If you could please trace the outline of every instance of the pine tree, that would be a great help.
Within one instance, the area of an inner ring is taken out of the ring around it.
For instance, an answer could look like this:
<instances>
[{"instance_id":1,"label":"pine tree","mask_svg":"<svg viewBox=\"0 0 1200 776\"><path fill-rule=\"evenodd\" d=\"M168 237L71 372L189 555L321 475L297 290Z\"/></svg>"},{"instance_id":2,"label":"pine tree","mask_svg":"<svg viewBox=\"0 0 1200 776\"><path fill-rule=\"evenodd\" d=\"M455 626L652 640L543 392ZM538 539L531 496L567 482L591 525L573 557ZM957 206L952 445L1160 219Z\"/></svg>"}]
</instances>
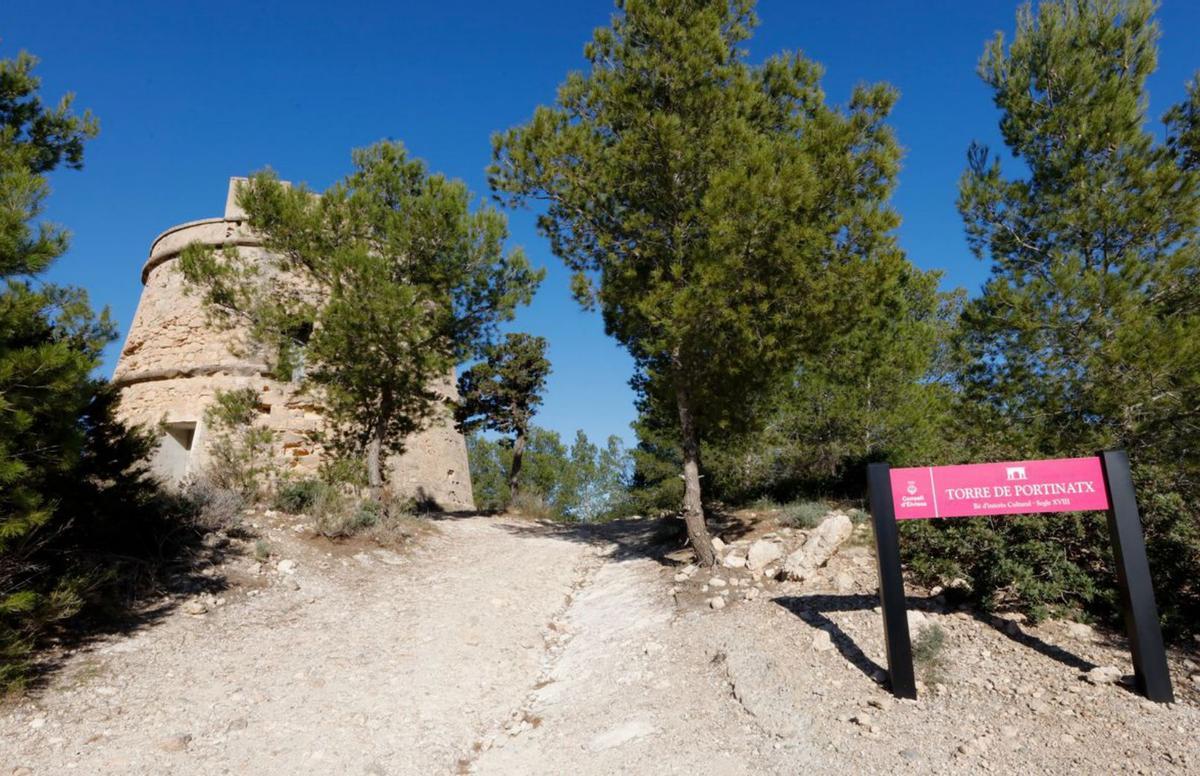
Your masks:
<instances>
[{"instance_id":1,"label":"pine tree","mask_svg":"<svg viewBox=\"0 0 1200 776\"><path fill-rule=\"evenodd\" d=\"M536 410L541 403L546 380L550 372L550 363L545 357L547 343L544 338L521 333L509 333L502 342L488 347L485 352L485 359L461 374L458 386L460 399L456 414L460 428L469 431L481 428L512 435L512 460L508 480L510 498L516 500L520 489L519 478L529 425Z\"/></svg>"},{"instance_id":2,"label":"pine tree","mask_svg":"<svg viewBox=\"0 0 1200 776\"><path fill-rule=\"evenodd\" d=\"M1156 67L1158 29L1149 0L1066 0L1021 8L1011 45L1000 34L985 47L979 74L993 90L1004 142L1023 166L1021 175L1005 176L1000 160L978 145L971 147L958 201L972 251L992 262L992 274L980 296L967 305L962 318L963 399L975 452L989 457L1089 455L1103 448L1125 447L1135 466L1152 562L1170 620L1200 622L1196 580L1200 565L1200 447L1200 170L1197 165L1197 84L1191 83L1186 100L1166 114L1166 142L1158 142L1147 126L1146 79ZM1054 520L996 520L991 540L980 540L967 562L987 589L1014 588L1033 603L1096 598L1078 580L1110 580L1104 537L1096 522L1076 517Z\"/></svg>"},{"instance_id":3,"label":"pine tree","mask_svg":"<svg viewBox=\"0 0 1200 776\"><path fill-rule=\"evenodd\" d=\"M494 336L496 324L511 318L516 305L528 303L543 273L532 270L520 250L506 251L507 226L504 217L490 207L471 213L466 185L429 172L422 161L410 159L400 143L383 142L353 152L354 172L322 194L284 184L271 172L259 173L241 187L237 199L269 255L266 263L233 249L217 251L198 244L186 248L179 267L218 322L248 324L251 340L264 348L277 369L290 365L303 350L304 378L329 419L339 447L365 460L372 498L382 499L384 455L403 452L405 440L446 407L435 385Z\"/></svg>"},{"instance_id":4,"label":"pine tree","mask_svg":"<svg viewBox=\"0 0 1200 776\"><path fill-rule=\"evenodd\" d=\"M39 221L49 189L46 174L59 167L81 168L84 143L99 131L92 114L75 115L70 94L52 108L43 105L38 95L40 80L33 74L37 59L23 52L14 59L0 60L0 280L0 484L0 691L20 678L23 660L45 623L74 613L79 607L78 591L69 576L49 572L44 551L46 542L69 524L62 508L65 483L78 476L89 442L87 418L101 386L90 374L99 365L101 350L115 335L106 313L95 317L83 291L32 281L68 248L69 236L63 228Z\"/></svg>"},{"instance_id":5,"label":"pine tree","mask_svg":"<svg viewBox=\"0 0 1200 776\"><path fill-rule=\"evenodd\" d=\"M837 306L859 290L863 264L897 249L890 234L898 219L885 205L900 154L885 120L896 94L885 86L859 87L844 111L827 106L819 85L820 67L796 53L774 56L758 67L748 64L742 47L756 23L752 0L619 0L612 26L599 29L584 50L590 71L569 75L554 107L539 107L528 124L497 135L490 177L495 192L511 204L543 200L547 209L538 222L553 251L576 273L575 294L586 306L599 306L607 329L633 355L643 399L674 410L684 485L684 518L699 561L710 566L715 559L702 508L700 449L704 436L733 433L752 425L757 398L837 327Z\"/></svg>"}]
</instances>

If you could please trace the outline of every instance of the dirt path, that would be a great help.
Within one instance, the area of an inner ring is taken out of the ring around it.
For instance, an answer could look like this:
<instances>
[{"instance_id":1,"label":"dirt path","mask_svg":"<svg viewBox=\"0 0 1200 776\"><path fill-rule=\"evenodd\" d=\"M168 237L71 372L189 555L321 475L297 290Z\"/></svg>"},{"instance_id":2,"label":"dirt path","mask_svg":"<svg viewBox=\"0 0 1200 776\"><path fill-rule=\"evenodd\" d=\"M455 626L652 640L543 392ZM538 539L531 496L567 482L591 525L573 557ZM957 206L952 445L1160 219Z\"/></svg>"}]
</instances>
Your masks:
<instances>
[{"instance_id":1,"label":"dirt path","mask_svg":"<svg viewBox=\"0 0 1200 776\"><path fill-rule=\"evenodd\" d=\"M407 555L380 550L331 554L324 545L301 539L283 517L267 534L279 553L263 570L248 556L232 561L223 572L245 578L224 603L198 596L153 625L97 643L68 657L49 685L26 700L0 708L0 776L59 774L421 774L658 774L929 773L1188 773L1200 766L1197 663L1178 654L1173 657L1179 704L1150 704L1119 685L1086 681L1085 672L1099 665L1127 670L1127 654L1118 636L1063 622L1031 626L947 605L940 597L909 593L919 627L938 626L947 645L940 659L920 669L927 683L918 701L895 702L880 684L883 656L869 547L850 541L810 580L777 584L736 565L688 575L663 560L658 532L676 525L633 520L589 531L497 518L445 519ZM762 533L793 547L803 532ZM754 537L742 535L727 552L742 557Z\"/></svg>"},{"instance_id":2,"label":"dirt path","mask_svg":"<svg viewBox=\"0 0 1200 776\"><path fill-rule=\"evenodd\" d=\"M424 774L452 772L480 735L508 717L537 681L546 657L548 627L599 560L593 545L523 530L522 524L476 518L445 521L410 559L387 552L337 559L293 546L284 551L297 565L293 574L270 572L273 582L259 594L195 617L180 609L164 621L133 636L115 638L71 659L46 691L2 715L0 722L0 773L259 774Z\"/></svg>"}]
</instances>

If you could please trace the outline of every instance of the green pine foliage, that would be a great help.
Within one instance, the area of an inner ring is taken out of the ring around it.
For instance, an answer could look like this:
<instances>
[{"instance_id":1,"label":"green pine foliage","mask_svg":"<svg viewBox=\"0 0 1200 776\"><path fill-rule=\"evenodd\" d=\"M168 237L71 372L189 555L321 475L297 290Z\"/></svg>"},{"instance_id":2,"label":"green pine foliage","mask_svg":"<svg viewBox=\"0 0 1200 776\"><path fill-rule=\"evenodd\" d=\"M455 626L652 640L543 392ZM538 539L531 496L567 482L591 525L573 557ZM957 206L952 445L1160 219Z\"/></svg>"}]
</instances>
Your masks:
<instances>
[{"instance_id":1,"label":"green pine foliage","mask_svg":"<svg viewBox=\"0 0 1200 776\"><path fill-rule=\"evenodd\" d=\"M34 57L23 53L12 59L0 60L0 693L19 688L28 677L35 649L63 622L84 614L96 616L148 589L166 561L183 559L197 537L177 505L164 498L142 465L151 447L149 436L129 430L114 419L115 391L92 375L100 365L101 351L116 335L106 310L95 315L83 290L47 284L38 277L69 247L68 233L61 227L40 221L49 191L47 174L59 167L82 168L84 143L96 135L99 126L90 113L74 114L69 94L53 108L40 103Z\"/></svg>"},{"instance_id":2,"label":"green pine foliage","mask_svg":"<svg viewBox=\"0 0 1200 776\"><path fill-rule=\"evenodd\" d=\"M541 402L546 380L550 372L550 363L545 357L547 342L544 338L521 333L509 333L502 342L486 347L484 354L485 358L463 373L458 380L459 403L456 409L456 419L461 430L468 431L483 429L511 435L512 457L508 480L509 498L517 498L520 487L520 475L530 422Z\"/></svg>"},{"instance_id":3,"label":"green pine foliage","mask_svg":"<svg viewBox=\"0 0 1200 776\"><path fill-rule=\"evenodd\" d=\"M483 511L503 511L510 508L526 515L585 522L614 518L634 513L636 509L629 497L629 483L633 462L618 437L610 436L603 447L593 444L581 430L571 445L565 444L557 433L537 426L529 426L520 498L514 500L509 490L507 473L511 470L513 446L474 433L467 437L469 462L476 505Z\"/></svg>"},{"instance_id":4,"label":"green pine foliage","mask_svg":"<svg viewBox=\"0 0 1200 776\"><path fill-rule=\"evenodd\" d=\"M829 106L820 87L821 67L797 53L784 53L752 66L743 47L756 24L752 0L619 0L611 27L599 28L584 52L589 70L567 76L555 105L538 108L529 123L497 135L490 180L497 194L513 205L535 200L546 205L538 223L554 251L574 273L578 301L601 311L607 330L632 354L643 399L675 417L689 536L702 564L711 564L715 557L702 515L700 440L753 428L760 399L807 354L818 352L842 321L838 308L859 293L876 264L894 264L899 253L891 233L899 219L886 205L900 153L885 120L897 96L887 85L858 86L844 109Z\"/></svg>"},{"instance_id":5,"label":"green pine foliage","mask_svg":"<svg viewBox=\"0 0 1200 776\"><path fill-rule=\"evenodd\" d=\"M997 34L980 60L980 74L993 91L1005 143L1022 165L1014 174L984 147L971 147L958 202L972 250L994 266L981 295L966 305L956 343L963 456L977 460L1088 455L1107 448L1125 448L1131 457L1156 588L1168 632L1195 632L1200 620L1200 384L1200 175L1197 162L1198 90L1194 80L1183 101L1166 114L1161 143L1147 123L1146 79L1156 67L1158 29L1149 0L1088 0L1084 2L1046 2L1020 10L1012 42ZM989 604L1020 603L1040 613L1070 607L1113 612L1115 576L1102 517L1092 515L961 521L914 530L920 542L905 541L914 568L927 576L963 576Z\"/></svg>"},{"instance_id":6,"label":"green pine foliage","mask_svg":"<svg viewBox=\"0 0 1200 776\"><path fill-rule=\"evenodd\" d=\"M373 499L382 501L383 457L403 452L405 440L445 408L445 399L433 386L493 338L497 323L510 319L517 304L528 303L543 274L532 269L520 250L506 250L507 224L494 208L470 209L470 193L463 183L429 172L423 161L410 158L400 143L383 142L353 152L354 172L322 194L286 185L272 172L257 173L238 193L238 202L269 253L266 262L233 249L218 251L197 244L186 248L179 266L218 324L249 323L251 341L266 352L278 372L296 373L279 365L295 365L303 352L303 379L333 427L333 441L341 453L365 460ZM277 283L280 274L292 279Z\"/></svg>"}]
</instances>

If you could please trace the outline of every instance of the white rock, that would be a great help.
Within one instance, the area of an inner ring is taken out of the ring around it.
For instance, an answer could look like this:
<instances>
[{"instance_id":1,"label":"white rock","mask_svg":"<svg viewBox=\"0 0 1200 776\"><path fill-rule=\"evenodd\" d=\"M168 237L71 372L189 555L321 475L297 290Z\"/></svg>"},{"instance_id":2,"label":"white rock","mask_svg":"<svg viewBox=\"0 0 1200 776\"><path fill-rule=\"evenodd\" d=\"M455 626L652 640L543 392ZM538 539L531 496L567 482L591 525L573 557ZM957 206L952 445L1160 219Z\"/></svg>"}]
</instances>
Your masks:
<instances>
[{"instance_id":1,"label":"white rock","mask_svg":"<svg viewBox=\"0 0 1200 776\"><path fill-rule=\"evenodd\" d=\"M757 599L761 592L758 588L750 587L743 593L744 600L751 601Z\"/></svg>"},{"instance_id":2,"label":"white rock","mask_svg":"<svg viewBox=\"0 0 1200 776\"><path fill-rule=\"evenodd\" d=\"M726 580L720 577L715 576L710 578L708 582L709 585L714 588L724 588L727 584Z\"/></svg>"},{"instance_id":3,"label":"white rock","mask_svg":"<svg viewBox=\"0 0 1200 776\"><path fill-rule=\"evenodd\" d=\"M1071 622L1066 622L1066 628L1067 634L1072 638L1081 641L1089 642L1093 640L1095 636L1095 632L1093 628L1085 623Z\"/></svg>"},{"instance_id":4,"label":"white rock","mask_svg":"<svg viewBox=\"0 0 1200 776\"><path fill-rule=\"evenodd\" d=\"M761 570L782 557L783 553L782 547L777 543L763 539L759 539L750 546L746 560L746 567L752 570Z\"/></svg>"},{"instance_id":5,"label":"white rock","mask_svg":"<svg viewBox=\"0 0 1200 776\"><path fill-rule=\"evenodd\" d=\"M197 616L205 614L208 610L208 606L201 600L197 599L189 600L184 606L183 609L186 614Z\"/></svg>"},{"instance_id":6,"label":"white rock","mask_svg":"<svg viewBox=\"0 0 1200 776\"><path fill-rule=\"evenodd\" d=\"M1121 672L1118 668L1111 666L1099 666L1092 669L1086 673L1085 677L1087 681L1094 685L1109 684L1113 684L1120 680L1121 676Z\"/></svg>"},{"instance_id":7,"label":"white rock","mask_svg":"<svg viewBox=\"0 0 1200 776\"><path fill-rule=\"evenodd\" d=\"M285 559L279 561L277 564L277 570L281 573L290 574L295 573L298 565L296 561L291 559Z\"/></svg>"},{"instance_id":8,"label":"white rock","mask_svg":"<svg viewBox=\"0 0 1200 776\"><path fill-rule=\"evenodd\" d=\"M722 565L728 568L744 568L747 564L747 560L745 556L735 553L731 553L726 556L722 562Z\"/></svg>"},{"instance_id":9,"label":"white rock","mask_svg":"<svg viewBox=\"0 0 1200 776\"><path fill-rule=\"evenodd\" d=\"M796 581L804 581L812 576L816 570L822 567L837 550L850 536L854 528L849 517L840 513L834 513L828 517L810 533L804 544L788 556L783 567L783 577Z\"/></svg>"},{"instance_id":10,"label":"white rock","mask_svg":"<svg viewBox=\"0 0 1200 776\"><path fill-rule=\"evenodd\" d=\"M690 575L681 572L674 574L674 582L685 582L690 579Z\"/></svg>"},{"instance_id":11,"label":"white rock","mask_svg":"<svg viewBox=\"0 0 1200 776\"><path fill-rule=\"evenodd\" d=\"M822 652L831 650L834 646L830 633L823 629L817 631L812 640L812 649Z\"/></svg>"},{"instance_id":12,"label":"white rock","mask_svg":"<svg viewBox=\"0 0 1200 776\"><path fill-rule=\"evenodd\" d=\"M726 604L725 599L720 596L714 596L708 600L708 605L713 609L719 610L724 608Z\"/></svg>"},{"instance_id":13,"label":"white rock","mask_svg":"<svg viewBox=\"0 0 1200 776\"><path fill-rule=\"evenodd\" d=\"M836 589L839 594L845 594L854 590L854 581L852 576L845 572L840 572L835 578L834 582Z\"/></svg>"},{"instance_id":14,"label":"white rock","mask_svg":"<svg viewBox=\"0 0 1200 776\"><path fill-rule=\"evenodd\" d=\"M718 552L722 552L726 547L725 543L719 536L713 536L711 540L714 550Z\"/></svg>"}]
</instances>

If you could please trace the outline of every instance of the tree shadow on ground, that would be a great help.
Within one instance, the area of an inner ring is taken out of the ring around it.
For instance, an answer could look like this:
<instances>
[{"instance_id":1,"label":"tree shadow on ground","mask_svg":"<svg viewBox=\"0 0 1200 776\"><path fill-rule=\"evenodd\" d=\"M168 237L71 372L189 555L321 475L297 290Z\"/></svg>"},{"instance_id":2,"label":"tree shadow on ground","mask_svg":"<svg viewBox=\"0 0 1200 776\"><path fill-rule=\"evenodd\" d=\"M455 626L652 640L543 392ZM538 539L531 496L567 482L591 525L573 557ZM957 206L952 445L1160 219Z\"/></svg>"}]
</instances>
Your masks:
<instances>
[{"instance_id":1,"label":"tree shadow on ground","mask_svg":"<svg viewBox=\"0 0 1200 776\"><path fill-rule=\"evenodd\" d=\"M23 683L24 691L32 696L46 690L54 678L74 656L90 651L113 637L129 637L154 626L174 612L187 597L207 593L216 595L231 588L225 575L212 572L232 558L244 555L231 541L229 537L247 538L238 531L203 533L188 526L180 526L170 538L154 537L160 543L157 556L129 556L113 559L97 558L98 563L109 561L118 564L118 584L106 588L102 596L91 602L76 616L66 621L43 641L34 657Z\"/></svg>"},{"instance_id":2,"label":"tree shadow on ground","mask_svg":"<svg viewBox=\"0 0 1200 776\"><path fill-rule=\"evenodd\" d=\"M687 538L685 525L681 519L667 517L661 518L630 517L591 523L568 523L551 520L535 520L519 518L497 522L501 528L517 536L552 536L595 546L601 546L611 543L616 547L609 557L615 560L644 559L654 560L664 566L676 566L678 561L670 557L686 547Z\"/></svg>"},{"instance_id":3,"label":"tree shadow on ground","mask_svg":"<svg viewBox=\"0 0 1200 776\"><path fill-rule=\"evenodd\" d=\"M813 594L798 596L785 596L774 598L773 602L792 613L813 627L827 630L840 654L852 665L877 683L885 684L887 674L884 668L867 656L851 637L825 614L830 612L871 611L880 604L876 595L855 594L849 595ZM1087 672L1097 665L1059 646L1052 644L1019 629L1012 630L1009 621L976 610L967 610L973 619L988 626L1024 647L1081 672ZM935 597L909 597L905 598L909 610L933 613L947 613L947 607ZM882 618L879 625L882 632Z\"/></svg>"}]
</instances>

